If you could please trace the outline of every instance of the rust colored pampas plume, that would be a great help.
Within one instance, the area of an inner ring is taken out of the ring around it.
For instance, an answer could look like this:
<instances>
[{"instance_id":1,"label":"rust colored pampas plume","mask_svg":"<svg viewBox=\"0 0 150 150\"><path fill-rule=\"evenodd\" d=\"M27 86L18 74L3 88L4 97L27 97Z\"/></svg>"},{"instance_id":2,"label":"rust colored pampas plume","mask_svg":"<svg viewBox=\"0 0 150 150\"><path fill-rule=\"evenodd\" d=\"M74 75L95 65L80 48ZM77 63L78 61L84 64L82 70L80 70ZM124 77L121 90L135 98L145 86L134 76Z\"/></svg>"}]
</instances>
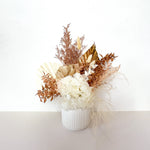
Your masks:
<instances>
[{"instance_id":1,"label":"rust colored pampas plume","mask_svg":"<svg viewBox=\"0 0 150 150\"><path fill-rule=\"evenodd\" d=\"M74 64L78 63L79 57L80 57L82 52L85 47L83 44L84 36L81 37L73 43L72 44L72 40L71 35L69 30L70 24L68 24L67 27L64 27L64 34L62 38L61 39L60 43L61 47L59 49L58 45L56 48L57 52L55 56L57 58L65 65ZM80 46L79 44L80 42Z\"/></svg>"}]
</instances>

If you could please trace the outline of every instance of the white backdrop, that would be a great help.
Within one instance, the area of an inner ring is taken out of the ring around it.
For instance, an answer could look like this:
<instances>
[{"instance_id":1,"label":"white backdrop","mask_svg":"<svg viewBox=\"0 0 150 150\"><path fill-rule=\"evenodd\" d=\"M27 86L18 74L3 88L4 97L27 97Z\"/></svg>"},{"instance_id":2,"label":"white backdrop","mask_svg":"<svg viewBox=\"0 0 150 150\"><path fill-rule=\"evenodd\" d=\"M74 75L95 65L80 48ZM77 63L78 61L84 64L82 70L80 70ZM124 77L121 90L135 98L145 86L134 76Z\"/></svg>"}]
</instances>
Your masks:
<instances>
[{"instance_id":1,"label":"white backdrop","mask_svg":"<svg viewBox=\"0 0 150 150\"><path fill-rule=\"evenodd\" d=\"M115 54L119 56L116 61L116 64L121 64L121 72L124 73L128 80L128 83L124 81L119 81L115 84L117 88L112 91L111 95L113 104L116 110L150 110L150 94L149 90L150 80L149 81L150 73L150 11L150 1L146 0L95 0L78 0L74 1L68 0L0 0L0 110L46 110L55 110L54 105L41 103L35 95L37 89L35 79L37 69L42 63L52 61L55 53L55 48L63 34L63 26L65 26L69 23L71 23L70 29L73 39L84 34L86 39L85 42L89 47L95 41L99 53L105 54L108 52L115 52Z\"/></svg>"}]
</instances>

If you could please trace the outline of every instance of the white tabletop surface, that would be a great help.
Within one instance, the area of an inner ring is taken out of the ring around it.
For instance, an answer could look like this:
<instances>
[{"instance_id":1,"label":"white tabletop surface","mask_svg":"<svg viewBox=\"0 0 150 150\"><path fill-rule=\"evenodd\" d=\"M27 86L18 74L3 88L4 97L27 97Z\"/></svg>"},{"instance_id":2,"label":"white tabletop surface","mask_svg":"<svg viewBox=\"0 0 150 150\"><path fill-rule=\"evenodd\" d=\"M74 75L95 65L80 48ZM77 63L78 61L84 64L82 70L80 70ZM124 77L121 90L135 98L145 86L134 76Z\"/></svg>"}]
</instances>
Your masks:
<instances>
[{"instance_id":1,"label":"white tabletop surface","mask_svg":"<svg viewBox=\"0 0 150 150\"><path fill-rule=\"evenodd\" d=\"M0 150L150 150L150 112L115 112L114 114L107 123L102 123L95 131L90 128L80 131L71 131L67 130L62 126L60 113L46 112L0 112Z\"/></svg>"}]
</instances>

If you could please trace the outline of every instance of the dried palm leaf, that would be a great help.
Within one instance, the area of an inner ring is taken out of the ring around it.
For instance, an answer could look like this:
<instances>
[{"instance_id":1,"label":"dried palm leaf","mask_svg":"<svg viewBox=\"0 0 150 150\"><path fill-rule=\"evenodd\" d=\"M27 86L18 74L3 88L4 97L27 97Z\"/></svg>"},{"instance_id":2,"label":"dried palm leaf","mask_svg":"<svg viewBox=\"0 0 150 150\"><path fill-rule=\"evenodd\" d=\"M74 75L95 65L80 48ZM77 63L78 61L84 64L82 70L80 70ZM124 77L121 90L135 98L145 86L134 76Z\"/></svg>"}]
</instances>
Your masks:
<instances>
[{"instance_id":1,"label":"dried palm leaf","mask_svg":"<svg viewBox=\"0 0 150 150\"><path fill-rule=\"evenodd\" d=\"M55 75L57 71L60 66L60 64L56 63L52 63L48 62L50 63L45 63L39 67L41 68L38 69L38 72L40 77L40 79L43 74L43 71L45 74L49 74L53 76L53 78L56 78L56 75Z\"/></svg>"},{"instance_id":2,"label":"dried palm leaf","mask_svg":"<svg viewBox=\"0 0 150 150\"><path fill-rule=\"evenodd\" d=\"M97 53L95 44L94 44L89 48L91 49L89 49L79 58L79 62L80 64L91 63L93 61L97 62L95 61L99 60L98 53Z\"/></svg>"},{"instance_id":3,"label":"dried palm leaf","mask_svg":"<svg viewBox=\"0 0 150 150\"><path fill-rule=\"evenodd\" d=\"M57 72L56 73L56 78L59 79L63 78L69 75L71 76L77 72L79 72L79 65L77 64L74 64L70 65L60 66Z\"/></svg>"}]
</instances>

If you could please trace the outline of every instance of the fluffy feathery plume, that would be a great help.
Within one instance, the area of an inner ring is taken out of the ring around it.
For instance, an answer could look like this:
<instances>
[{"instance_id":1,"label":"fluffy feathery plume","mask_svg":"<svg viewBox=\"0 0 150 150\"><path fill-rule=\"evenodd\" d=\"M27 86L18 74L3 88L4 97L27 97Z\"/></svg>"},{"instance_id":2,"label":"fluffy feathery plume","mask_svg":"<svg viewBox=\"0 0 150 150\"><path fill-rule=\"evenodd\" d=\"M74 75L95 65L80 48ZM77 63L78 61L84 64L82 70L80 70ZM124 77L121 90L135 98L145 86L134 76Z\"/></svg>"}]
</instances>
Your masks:
<instances>
[{"instance_id":1,"label":"fluffy feathery plume","mask_svg":"<svg viewBox=\"0 0 150 150\"><path fill-rule=\"evenodd\" d=\"M69 23L66 28L65 26L64 29L64 36L62 37L60 43L61 47L60 49L57 45L56 50L57 50L56 57L57 58L65 65L74 64L78 63L79 58L82 52L85 47L85 46L81 44L83 44L84 36L83 36L73 43L72 44L72 40L69 29L70 25Z\"/></svg>"}]
</instances>

